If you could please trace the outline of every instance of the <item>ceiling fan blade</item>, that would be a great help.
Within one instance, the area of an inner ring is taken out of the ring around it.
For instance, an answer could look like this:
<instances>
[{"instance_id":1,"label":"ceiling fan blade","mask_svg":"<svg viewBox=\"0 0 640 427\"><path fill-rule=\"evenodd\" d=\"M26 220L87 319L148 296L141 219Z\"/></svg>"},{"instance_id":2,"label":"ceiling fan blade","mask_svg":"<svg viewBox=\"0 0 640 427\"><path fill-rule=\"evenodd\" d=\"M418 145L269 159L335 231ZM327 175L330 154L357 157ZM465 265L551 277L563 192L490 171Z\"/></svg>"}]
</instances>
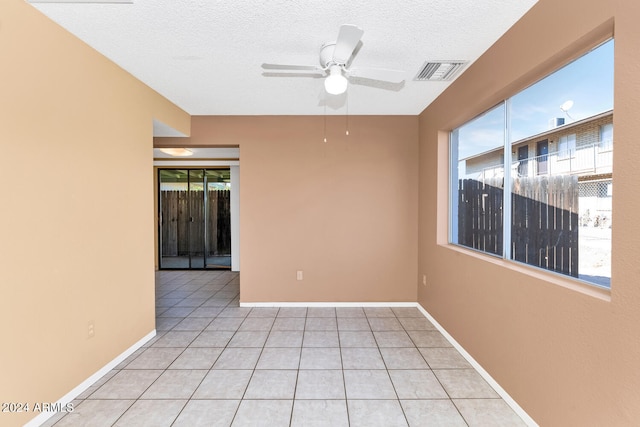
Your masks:
<instances>
[{"instance_id":1,"label":"ceiling fan blade","mask_svg":"<svg viewBox=\"0 0 640 427\"><path fill-rule=\"evenodd\" d=\"M333 62L340 64L346 64L352 55L363 34L363 30L356 26L347 24L340 27L340 28L333 55Z\"/></svg>"},{"instance_id":2,"label":"ceiling fan blade","mask_svg":"<svg viewBox=\"0 0 640 427\"><path fill-rule=\"evenodd\" d=\"M262 71L262 75L266 77L297 77L318 78L322 78L326 76L322 73L316 72L294 71Z\"/></svg>"},{"instance_id":3,"label":"ceiling fan blade","mask_svg":"<svg viewBox=\"0 0 640 427\"><path fill-rule=\"evenodd\" d=\"M349 76L375 80L384 81L394 83L402 83L404 80L405 72L397 70L378 68L352 68L347 71Z\"/></svg>"},{"instance_id":4,"label":"ceiling fan blade","mask_svg":"<svg viewBox=\"0 0 640 427\"><path fill-rule=\"evenodd\" d=\"M261 68L268 70L291 70L314 71L323 71L322 67L310 65L295 65L277 64L263 63Z\"/></svg>"}]
</instances>

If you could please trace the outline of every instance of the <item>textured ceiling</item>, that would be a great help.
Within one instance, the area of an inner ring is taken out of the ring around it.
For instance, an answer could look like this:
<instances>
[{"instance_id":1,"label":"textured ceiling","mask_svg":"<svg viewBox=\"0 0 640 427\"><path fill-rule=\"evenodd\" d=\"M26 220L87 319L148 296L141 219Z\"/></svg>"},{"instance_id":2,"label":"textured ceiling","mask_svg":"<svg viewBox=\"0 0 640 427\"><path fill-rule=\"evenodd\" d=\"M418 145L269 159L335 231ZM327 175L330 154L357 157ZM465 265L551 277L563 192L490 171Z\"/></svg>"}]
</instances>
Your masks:
<instances>
[{"instance_id":1,"label":"textured ceiling","mask_svg":"<svg viewBox=\"0 0 640 427\"><path fill-rule=\"evenodd\" d=\"M320 46L325 42L335 41L340 24L356 24L364 30L363 43L351 65L398 69L406 72L406 83L401 87L350 84L348 91L348 114L417 115L443 91L450 82L417 82L412 80L426 60L475 60L529 9L537 0L411 0L392 2L385 0L326 0L322 1L264 0L134 0L134 4L33 4L36 8L192 115L289 115L325 113L325 105L322 79L305 77L264 77L261 68L262 62L317 65ZM346 114L347 108L346 95L329 97L326 103L326 114Z\"/></svg>"}]
</instances>

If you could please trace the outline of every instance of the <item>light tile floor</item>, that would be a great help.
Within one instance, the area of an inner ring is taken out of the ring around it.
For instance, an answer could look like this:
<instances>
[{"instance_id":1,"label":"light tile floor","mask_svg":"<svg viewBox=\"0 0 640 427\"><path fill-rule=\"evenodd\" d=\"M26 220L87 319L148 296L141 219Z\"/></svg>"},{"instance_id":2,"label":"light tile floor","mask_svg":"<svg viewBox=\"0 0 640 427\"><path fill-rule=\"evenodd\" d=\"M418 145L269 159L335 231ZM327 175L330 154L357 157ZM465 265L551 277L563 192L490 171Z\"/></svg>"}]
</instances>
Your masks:
<instances>
[{"instance_id":1,"label":"light tile floor","mask_svg":"<svg viewBox=\"0 0 640 427\"><path fill-rule=\"evenodd\" d=\"M157 336L81 394L75 402L75 411L66 415L59 414L48 421L45 426L235 426L331 426L385 426L519 426L525 424L484 380L416 308L239 308L239 276L230 272L194 271L163 271L157 273Z\"/></svg>"}]
</instances>

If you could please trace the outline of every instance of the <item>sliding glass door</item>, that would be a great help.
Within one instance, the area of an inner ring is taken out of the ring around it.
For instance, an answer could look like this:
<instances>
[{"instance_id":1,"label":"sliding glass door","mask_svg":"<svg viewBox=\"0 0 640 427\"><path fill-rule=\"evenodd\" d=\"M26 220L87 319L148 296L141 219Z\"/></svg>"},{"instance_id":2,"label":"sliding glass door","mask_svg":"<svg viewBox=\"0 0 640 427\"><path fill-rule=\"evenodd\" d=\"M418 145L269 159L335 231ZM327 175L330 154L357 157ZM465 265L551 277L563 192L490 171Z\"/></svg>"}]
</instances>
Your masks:
<instances>
[{"instance_id":1,"label":"sliding glass door","mask_svg":"<svg viewBox=\"0 0 640 427\"><path fill-rule=\"evenodd\" d=\"M208 268L229 269L231 265L230 204L230 168L222 169L159 169L159 217L160 221L159 240L160 269L203 269Z\"/></svg>"},{"instance_id":2,"label":"sliding glass door","mask_svg":"<svg viewBox=\"0 0 640 427\"><path fill-rule=\"evenodd\" d=\"M197 269L201 269L205 268L205 247L204 245L206 233L206 223L205 216L207 213L205 207L205 194L204 189L205 185L204 170L188 170L189 180L188 179L189 221L188 225L189 235L189 244L190 268Z\"/></svg>"},{"instance_id":3,"label":"sliding glass door","mask_svg":"<svg viewBox=\"0 0 640 427\"><path fill-rule=\"evenodd\" d=\"M216 268L231 269L231 221L230 198L231 193L230 180L230 169L210 169L205 171L205 179L207 191L205 193L205 206L207 207L206 224L206 236L205 248L207 268Z\"/></svg>"}]
</instances>

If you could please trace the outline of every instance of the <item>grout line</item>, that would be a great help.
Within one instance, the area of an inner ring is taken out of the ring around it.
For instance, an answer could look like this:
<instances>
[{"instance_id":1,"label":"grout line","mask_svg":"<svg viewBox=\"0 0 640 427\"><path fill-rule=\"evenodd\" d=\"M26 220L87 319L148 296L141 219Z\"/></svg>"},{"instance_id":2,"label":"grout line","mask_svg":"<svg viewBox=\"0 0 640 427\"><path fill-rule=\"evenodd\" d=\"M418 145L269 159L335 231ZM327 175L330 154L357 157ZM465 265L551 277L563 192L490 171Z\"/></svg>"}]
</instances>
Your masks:
<instances>
[{"instance_id":1,"label":"grout line","mask_svg":"<svg viewBox=\"0 0 640 427\"><path fill-rule=\"evenodd\" d=\"M264 351L266 343L275 323L275 318L277 318L277 311L276 315L267 334L267 337L264 342L261 349L252 371L251 375L244 390L243 394L240 400L233 417L231 424L235 421L237 414L242 403L245 400L246 392L254 376L257 366ZM225 350L235 335L235 333L239 332L242 325L249 317L253 309L251 309L244 318L243 322L240 325L232 337L228 342Z\"/></svg>"},{"instance_id":2,"label":"grout line","mask_svg":"<svg viewBox=\"0 0 640 427\"><path fill-rule=\"evenodd\" d=\"M344 395L344 401L346 410L347 418L347 422L350 427L351 421L349 410L347 391L344 363L342 351L341 339L340 338L341 331L339 326L337 314L338 314L337 309L335 310L336 316L336 326L338 338L338 348L340 357L341 367L341 372L343 381Z\"/></svg>"},{"instance_id":3,"label":"grout line","mask_svg":"<svg viewBox=\"0 0 640 427\"><path fill-rule=\"evenodd\" d=\"M305 321L303 327L303 333L302 340L300 344L300 349L299 356L298 365L296 373L296 381L294 387L294 391L292 399L291 413L290 415L289 426L293 425L293 415L295 407L297 390L299 378L301 364L303 344L304 342L304 333L306 326L307 312L305 312ZM273 325L278 317L275 317ZM279 315L280 309L279 309L277 314ZM265 344L266 347L266 341Z\"/></svg>"},{"instance_id":4,"label":"grout line","mask_svg":"<svg viewBox=\"0 0 640 427\"><path fill-rule=\"evenodd\" d=\"M376 343L377 348L383 363L385 367L385 372L386 372L393 389L396 399L401 410L404 418L409 427L409 421L404 410L397 392L396 387L390 375L389 368L385 360L383 355L378 341L372 327L371 322L365 311L365 315L373 336ZM398 320L394 312L394 316L393 319Z\"/></svg>"},{"instance_id":5,"label":"grout line","mask_svg":"<svg viewBox=\"0 0 640 427\"><path fill-rule=\"evenodd\" d=\"M427 365L428 369L431 373L436 379L448 397L448 400L452 402L450 397L444 388L444 386L440 383L438 379L433 372L433 370L424 356L420 351L413 339L404 325L398 318L396 313L394 312L396 315L396 319L400 325L401 325L402 329L409 338L414 345L412 348L415 348L419 355L425 363ZM400 405L408 425L410 425L408 418L406 414L404 406L402 405L402 401L399 401ZM462 416L462 418L467 425L466 421ZM413 400L411 399L403 399L406 400ZM457 411L457 406L456 409Z\"/></svg>"},{"instance_id":6,"label":"grout line","mask_svg":"<svg viewBox=\"0 0 640 427\"><path fill-rule=\"evenodd\" d=\"M211 371L213 366L220 356L224 350L224 348L218 355L212 363L211 367L207 371L198 384L193 390L193 391L187 400L185 404L181 409L175 418L171 425L173 425L178 419L191 400L196 400L193 397L198 389L202 384ZM190 346L186 346L183 352L178 355L174 361L169 365L165 371L169 369L169 368ZM215 315L212 319L207 326L201 331L204 332L209 325L216 319L218 315ZM230 302L223 307L223 311L230 303ZM216 295L214 294L211 298L212 298Z\"/></svg>"},{"instance_id":7,"label":"grout line","mask_svg":"<svg viewBox=\"0 0 640 427\"><path fill-rule=\"evenodd\" d=\"M133 406L138 400L136 398L122 413L113 423L112 425L115 425ZM120 400L129 400L127 399L117 399ZM61 421L59 420L56 424Z\"/></svg>"}]
</instances>

